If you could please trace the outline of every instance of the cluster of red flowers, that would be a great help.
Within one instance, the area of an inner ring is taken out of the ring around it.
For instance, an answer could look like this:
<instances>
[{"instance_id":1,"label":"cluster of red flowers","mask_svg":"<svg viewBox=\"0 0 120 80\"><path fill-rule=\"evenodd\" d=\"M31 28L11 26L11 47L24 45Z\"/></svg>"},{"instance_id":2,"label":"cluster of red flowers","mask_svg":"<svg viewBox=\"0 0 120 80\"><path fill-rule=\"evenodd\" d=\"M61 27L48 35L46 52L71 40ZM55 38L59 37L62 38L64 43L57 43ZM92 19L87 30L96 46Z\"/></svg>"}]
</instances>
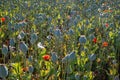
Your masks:
<instances>
[{"instance_id":1,"label":"cluster of red flowers","mask_svg":"<svg viewBox=\"0 0 120 80\"><path fill-rule=\"evenodd\" d=\"M104 41L102 44L103 47L107 47L108 46L108 42ZM97 43L97 38L93 38L95 39L91 40L95 43Z\"/></svg>"}]
</instances>

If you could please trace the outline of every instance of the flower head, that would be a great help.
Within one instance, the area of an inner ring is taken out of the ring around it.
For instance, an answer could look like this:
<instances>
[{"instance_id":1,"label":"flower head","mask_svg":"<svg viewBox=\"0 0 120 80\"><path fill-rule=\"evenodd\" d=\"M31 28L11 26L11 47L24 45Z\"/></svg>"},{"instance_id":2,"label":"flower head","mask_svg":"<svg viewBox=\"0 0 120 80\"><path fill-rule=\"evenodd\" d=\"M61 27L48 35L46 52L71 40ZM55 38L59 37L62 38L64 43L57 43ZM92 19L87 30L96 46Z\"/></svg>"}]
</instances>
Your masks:
<instances>
[{"instance_id":1,"label":"flower head","mask_svg":"<svg viewBox=\"0 0 120 80\"><path fill-rule=\"evenodd\" d=\"M46 61L49 61L50 59L50 55L45 55L41 57Z\"/></svg>"},{"instance_id":2,"label":"flower head","mask_svg":"<svg viewBox=\"0 0 120 80\"><path fill-rule=\"evenodd\" d=\"M93 41L95 43L97 43L97 38L94 38Z\"/></svg>"},{"instance_id":3,"label":"flower head","mask_svg":"<svg viewBox=\"0 0 120 80\"><path fill-rule=\"evenodd\" d=\"M3 17L1 18L1 22L5 22L6 19Z\"/></svg>"},{"instance_id":4,"label":"flower head","mask_svg":"<svg viewBox=\"0 0 120 80\"><path fill-rule=\"evenodd\" d=\"M107 47L108 46L108 42L103 42L102 45L103 47Z\"/></svg>"},{"instance_id":5,"label":"flower head","mask_svg":"<svg viewBox=\"0 0 120 80\"><path fill-rule=\"evenodd\" d=\"M109 27L109 24L107 23L104 25L107 27Z\"/></svg>"}]
</instances>

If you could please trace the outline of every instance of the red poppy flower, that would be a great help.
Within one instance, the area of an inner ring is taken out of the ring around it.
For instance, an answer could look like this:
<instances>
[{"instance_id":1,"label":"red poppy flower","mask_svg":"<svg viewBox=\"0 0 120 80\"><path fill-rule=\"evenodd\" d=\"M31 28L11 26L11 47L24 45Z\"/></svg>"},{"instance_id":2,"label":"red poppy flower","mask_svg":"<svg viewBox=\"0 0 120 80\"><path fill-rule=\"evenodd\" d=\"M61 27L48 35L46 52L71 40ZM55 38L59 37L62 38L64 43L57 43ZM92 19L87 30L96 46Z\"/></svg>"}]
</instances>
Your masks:
<instances>
[{"instance_id":1,"label":"red poppy flower","mask_svg":"<svg viewBox=\"0 0 120 80\"><path fill-rule=\"evenodd\" d=\"M108 42L103 42L102 46L103 44L103 47L107 47L108 46Z\"/></svg>"},{"instance_id":2,"label":"red poppy flower","mask_svg":"<svg viewBox=\"0 0 120 80\"><path fill-rule=\"evenodd\" d=\"M1 22L5 22L6 19L3 17L1 18Z\"/></svg>"},{"instance_id":3,"label":"red poppy flower","mask_svg":"<svg viewBox=\"0 0 120 80\"><path fill-rule=\"evenodd\" d=\"M50 55L44 55L42 58L47 61L49 61L50 57Z\"/></svg>"},{"instance_id":4,"label":"red poppy flower","mask_svg":"<svg viewBox=\"0 0 120 80\"><path fill-rule=\"evenodd\" d=\"M97 38L94 38L93 41L95 44L97 42Z\"/></svg>"},{"instance_id":5,"label":"red poppy flower","mask_svg":"<svg viewBox=\"0 0 120 80\"><path fill-rule=\"evenodd\" d=\"M109 27L109 24L107 23L104 25L107 27Z\"/></svg>"}]
</instances>

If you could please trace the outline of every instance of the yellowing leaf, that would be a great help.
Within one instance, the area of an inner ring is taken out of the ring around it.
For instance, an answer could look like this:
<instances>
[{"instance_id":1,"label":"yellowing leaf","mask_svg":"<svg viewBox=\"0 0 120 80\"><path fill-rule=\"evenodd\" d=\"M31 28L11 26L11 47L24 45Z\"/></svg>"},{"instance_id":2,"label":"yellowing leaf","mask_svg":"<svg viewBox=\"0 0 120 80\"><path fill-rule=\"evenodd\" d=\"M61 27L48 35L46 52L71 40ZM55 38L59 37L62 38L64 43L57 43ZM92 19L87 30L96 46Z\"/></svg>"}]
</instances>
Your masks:
<instances>
[{"instance_id":1,"label":"yellowing leaf","mask_svg":"<svg viewBox=\"0 0 120 80\"><path fill-rule=\"evenodd\" d=\"M109 36L112 37L113 35L113 33L111 32L109 32Z\"/></svg>"},{"instance_id":2,"label":"yellowing leaf","mask_svg":"<svg viewBox=\"0 0 120 80\"><path fill-rule=\"evenodd\" d=\"M83 50L81 53L82 58L84 55L85 57L85 52Z\"/></svg>"},{"instance_id":3,"label":"yellowing leaf","mask_svg":"<svg viewBox=\"0 0 120 80\"><path fill-rule=\"evenodd\" d=\"M4 33L1 33L0 37L3 38L4 37Z\"/></svg>"},{"instance_id":4,"label":"yellowing leaf","mask_svg":"<svg viewBox=\"0 0 120 80\"><path fill-rule=\"evenodd\" d=\"M35 31L36 27L34 24L32 27Z\"/></svg>"},{"instance_id":5,"label":"yellowing leaf","mask_svg":"<svg viewBox=\"0 0 120 80\"><path fill-rule=\"evenodd\" d=\"M21 74L22 73L22 69L20 65L20 63L12 63L12 73L15 74Z\"/></svg>"},{"instance_id":6,"label":"yellowing leaf","mask_svg":"<svg viewBox=\"0 0 120 80\"><path fill-rule=\"evenodd\" d=\"M111 75L115 75L117 71L115 70L117 69L110 69L110 73Z\"/></svg>"},{"instance_id":7,"label":"yellowing leaf","mask_svg":"<svg viewBox=\"0 0 120 80\"><path fill-rule=\"evenodd\" d=\"M5 15L8 15L8 13L9 12L5 11Z\"/></svg>"},{"instance_id":8,"label":"yellowing leaf","mask_svg":"<svg viewBox=\"0 0 120 80\"><path fill-rule=\"evenodd\" d=\"M60 13L58 16L58 19L60 19Z\"/></svg>"}]
</instances>

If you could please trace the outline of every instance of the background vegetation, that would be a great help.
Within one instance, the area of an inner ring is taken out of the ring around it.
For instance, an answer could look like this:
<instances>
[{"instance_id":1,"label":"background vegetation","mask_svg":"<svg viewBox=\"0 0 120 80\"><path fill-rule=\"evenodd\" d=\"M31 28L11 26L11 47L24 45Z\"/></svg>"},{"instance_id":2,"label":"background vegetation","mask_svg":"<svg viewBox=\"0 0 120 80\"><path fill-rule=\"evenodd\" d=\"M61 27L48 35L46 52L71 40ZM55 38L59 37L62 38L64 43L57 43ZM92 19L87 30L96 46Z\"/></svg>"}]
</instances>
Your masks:
<instances>
[{"instance_id":1,"label":"background vegetation","mask_svg":"<svg viewBox=\"0 0 120 80\"><path fill-rule=\"evenodd\" d=\"M120 57L120 0L1 0L0 3L0 64L0 75L1 79L12 80L111 80L115 79L116 80L120 80L118 79L120 72L120 68L119 70L120 64L119 65Z\"/></svg>"}]
</instances>

